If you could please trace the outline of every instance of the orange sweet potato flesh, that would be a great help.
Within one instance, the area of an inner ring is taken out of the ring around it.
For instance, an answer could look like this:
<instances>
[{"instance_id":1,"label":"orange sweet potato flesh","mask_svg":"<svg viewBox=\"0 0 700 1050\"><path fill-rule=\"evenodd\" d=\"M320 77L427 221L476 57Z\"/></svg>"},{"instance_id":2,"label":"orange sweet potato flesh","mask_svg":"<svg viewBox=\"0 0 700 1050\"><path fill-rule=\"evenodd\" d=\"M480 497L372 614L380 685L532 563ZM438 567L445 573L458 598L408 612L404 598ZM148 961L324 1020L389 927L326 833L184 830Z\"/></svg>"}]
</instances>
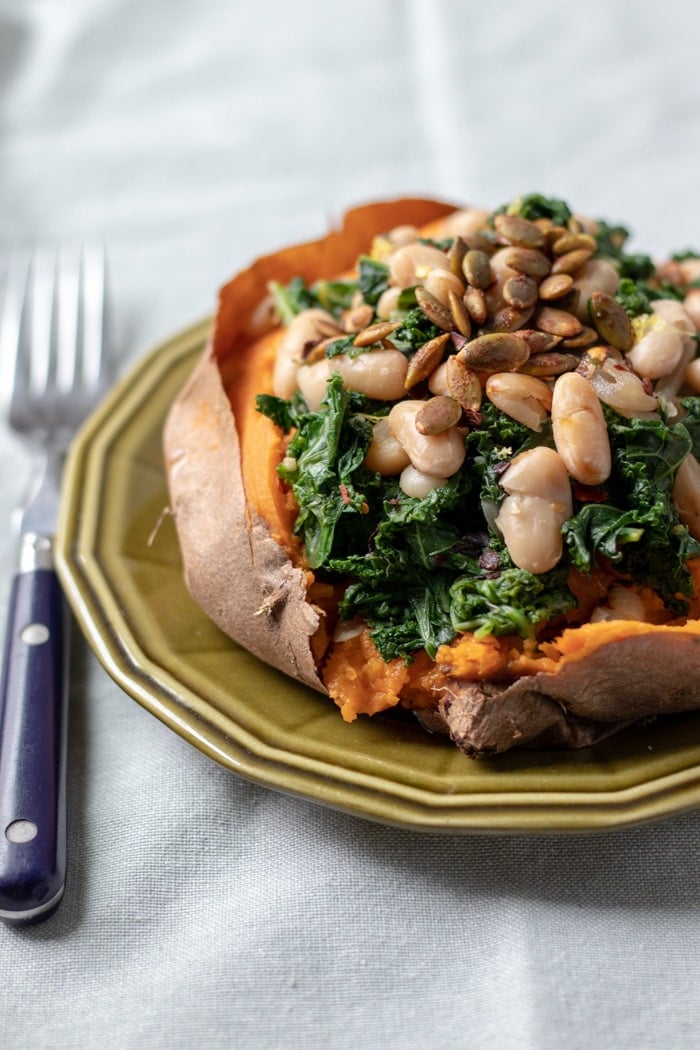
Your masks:
<instances>
[{"instance_id":1,"label":"orange sweet potato flesh","mask_svg":"<svg viewBox=\"0 0 700 1050\"><path fill-rule=\"evenodd\" d=\"M367 634L332 646L334 590L314 582L292 530L296 507L278 480L275 469L284 452L284 439L272 422L255 410L255 394L268 391L279 333L268 308L268 283L301 276L309 281L349 271L375 235L402 224L425 226L452 212L454 206L420 198L357 207L346 215L341 226L322 239L261 257L221 289L211 341L168 415L164 435L166 470L187 585L200 606L225 633L262 660L321 693L330 691L346 720L400 705L416 709L426 728L446 733L469 755L495 754L517 746L582 748L639 719L700 707L700 619L673 624L614 621L571 628L535 654L515 638L478 641L467 635L440 649L435 664L422 652L408 669L400 660L383 666ZM691 615L700 614L698 601Z\"/></svg>"}]
</instances>

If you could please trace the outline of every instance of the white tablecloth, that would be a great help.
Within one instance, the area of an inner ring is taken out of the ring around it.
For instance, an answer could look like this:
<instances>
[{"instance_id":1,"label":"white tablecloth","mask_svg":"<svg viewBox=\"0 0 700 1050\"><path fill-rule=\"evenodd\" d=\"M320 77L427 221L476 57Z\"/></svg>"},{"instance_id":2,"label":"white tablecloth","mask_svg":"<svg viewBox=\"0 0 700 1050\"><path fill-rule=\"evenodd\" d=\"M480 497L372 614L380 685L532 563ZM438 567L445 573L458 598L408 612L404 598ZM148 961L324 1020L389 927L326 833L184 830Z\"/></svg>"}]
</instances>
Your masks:
<instances>
[{"instance_id":1,"label":"white tablecloth","mask_svg":"<svg viewBox=\"0 0 700 1050\"><path fill-rule=\"evenodd\" d=\"M7 1050L189 1048L384 1050L619 1048L678 1050L698 1046L700 961L700 813L610 833L568 836L428 836L363 821L245 782L202 756L122 693L75 637L71 702L69 884L58 914L38 927L0 929L0 1044ZM240 0L0 0L0 249L40 240L107 240L116 343L124 370L159 340L211 311L219 284L257 253L320 234L347 205L411 192L494 206L532 189L567 199L582 211L628 223L638 248L653 253L700 244L697 186L700 169L699 9L685 2L483 3L454 0L355 0L353 4ZM3 430L0 434L0 520L7 522L24 484L25 454ZM8 580L12 546L8 528L0 529L0 567Z\"/></svg>"}]
</instances>

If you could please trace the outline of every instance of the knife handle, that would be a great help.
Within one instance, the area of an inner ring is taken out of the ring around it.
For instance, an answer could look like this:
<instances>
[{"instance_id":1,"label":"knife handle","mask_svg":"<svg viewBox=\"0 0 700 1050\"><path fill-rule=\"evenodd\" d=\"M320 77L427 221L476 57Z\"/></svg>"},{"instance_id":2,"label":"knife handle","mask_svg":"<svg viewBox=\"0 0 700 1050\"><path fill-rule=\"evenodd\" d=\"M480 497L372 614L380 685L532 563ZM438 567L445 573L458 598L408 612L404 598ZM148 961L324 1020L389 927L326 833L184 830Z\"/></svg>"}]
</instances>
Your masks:
<instances>
[{"instance_id":1,"label":"knife handle","mask_svg":"<svg viewBox=\"0 0 700 1050\"><path fill-rule=\"evenodd\" d=\"M66 734L67 724L66 669L66 607L55 571L51 568L34 568L15 575L11 592L0 694L0 918L14 924L31 924L52 915L64 892L66 868Z\"/></svg>"}]
</instances>

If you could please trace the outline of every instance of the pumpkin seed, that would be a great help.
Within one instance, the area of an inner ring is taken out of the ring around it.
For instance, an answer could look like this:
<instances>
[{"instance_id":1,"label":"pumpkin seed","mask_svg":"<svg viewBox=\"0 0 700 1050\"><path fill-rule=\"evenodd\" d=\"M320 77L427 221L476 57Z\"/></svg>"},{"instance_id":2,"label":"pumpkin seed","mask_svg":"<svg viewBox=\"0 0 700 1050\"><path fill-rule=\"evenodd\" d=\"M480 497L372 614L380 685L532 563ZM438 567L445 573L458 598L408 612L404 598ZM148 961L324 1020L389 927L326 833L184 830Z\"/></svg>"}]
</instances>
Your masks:
<instances>
[{"instance_id":1,"label":"pumpkin seed","mask_svg":"<svg viewBox=\"0 0 700 1050\"><path fill-rule=\"evenodd\" d=\"M443 395L437 395L424 402L416 414L415 419L415 427L422 435L434 435L442 433L458 423L462 415L462 407L456 400L451 397Z\"/></svg>"},{"instance_id":2,"label":"pumpkin seed","mask_svg":"<svg viewBox=\"0 0 700 1050\"><path fill-rule=\"evenodd\" d=\"M508 267L524 274L538 278L544 277L550 272L551 266L550 260L545 253L536 249L517 246L509 249L503 254L503 263Z\"/></svg>"},{"instance_id":3,"label":"pumpkin seed","mask_svg":"<svg viewBox=\"0 0 700 1050\"><path fill-rule=\"evenodd\" d=\"M470 337L472 328L470 316L462 298L453 291L451 289L448 294L449 305L454 325L461 334L468 338Z\"/></svg>"},{"instance_id":4,"label":"pumpkin seed","mask_svg":"<svg viewBox=\"0 0 700 1050\"><path fill-rule=\"evenodd\" d=\"M461 279L463 276L463 261L468 250L466 242L461 236L457 236L454 240L447 254L447 257L450 269L453 274Z\"/></svg>"},{"instance_id":5,"label":"pumpkin seed","mask_svg":"<svg viewBox=\"0 0 700 1050\"><path fill-rule=\"evenodd\" d=\"M446 363L446 383L450 394L463 409L468 412L475 412L480 408L482 397L482 388L478 377L459 356L449 356Z\"/></svg>"},{"instance_id":6,"label":"pumpkin seed","mask_svg":"<svg viewBox=\"0 0 700 1050\"><path fill-rule=\"evenodd\" d=\"M592 257L593 251L589 249L579 248L557 256L551 268L551 273L556 274L564 273L569 274L574 274Z\"/></svg>"},{"instance_id":7,"label":"pumpkin seed","mask_svg":"<svg viewBox=\"0 0 700 1050\"><path fill-rule=\"evenodd\" d=\"M561 342L561 337L538 330L534 329L520 329L518 334L527 344L531 354L536 354L546 352L551 350Z\"/></svg>"},{"instance_id":8,"label":"pumpkin seed","mask_svg":"<svg viewBox=\"0 0 700 1050\"><path fill-rule=\"evenodd\" d=\"M633 331L630 319L623 307L611 296L602 292L594 292L590 297L588 303L588 313L593 325L603 341L620 350L627 351L632 347L633 339Z\"/></svg>"},{"instance_id":9,"label":"pumpkin seed","mask_svg":"<svg viewBox=\"0 0 700 1050\"><path fill-rule=\"evenodd\" d=\"M596 250L597 244L594 238L587 234L579 233L566 232L559 237L552 243L551 248L552 252L557 255L562 255L574 250L581 249L585 249L593 252Z\"/></svg>"},{"instance_id":10,"label":"pumpkin seed","mask_svg":"<svg viewBox=\"0 0 700 1050\"><path fill-rule=\"evenodd\" d=\"M537 312L535 318L536 328L553 335L558 335L564 338L569 338L578 334L583 326L576 316L565 311L545 305L540 307Z\"/></svg>"},{"instance_id":11,"label":"pumpkin seed","mask_svg":"<svg viewBox=\"0 0 700 1050\"><path fill-rule=\"evenodd\" d=\"M541 229L534 223L519 216L506 214L497 214L494 219L494 227L499 237L507 243L521 247L535 249L545 247L545 236Z\"/></svg>"},{"instance_id":12,"label":"pumpkin seed","mask_svg":"<svg viewBox=\"0 0 700 1050\"><path fill-rule=\"evenodd\" d=\"M484 324L488 316L488 306L483 291L475 287L468 287L465 293L464 299L464 303L471 318L475 324L480 325Z\"/></svg>"},{"instance_id":13,"label":"pumpkin seed","mask_svg":"<svg viewBox=\"0 0 700 1050\"><path fill-rule=\"evenodd\" d=\"M512 332L524 326L530 319L534 311L534 303L533 306L521 309L510 305L506 305L497 310L488 326L489 332Z\"/></svg>"},{"instance_id":14,"label":"pumpkin seed","mask_svg":"<svg viewBox=\"0 0 700 1050\"><path fill-rule=\"evenodd\" d=\"M419 286L415 292L418 305L427 318L438 327L448 331L454 327L453 320L449 311L437 298L424 288Z\"/></svg>"},{"instance_id":15,"label":"pumpkin seed","mask_svg":"<svg viewBox=\"0 0 700 1050\"><path fill-rule=\"evenodd\" d=\"M532 355L526 363L520 369L523 373L543 378L555 376L574 370L579 366L580 359L577 355L550 351Z\"/></svg>"},{"instance_id":16,"label":"pumpkin seed","mask_svg":"<svg viewBox=\"0 0 700 1050\"><path fill-rule=\"evenodd\" d=\"M450 333L445 333L430 340L422 345L416 352L409 362L404 387L408 390L431 375L442 361L446 345L450 338Z\"/></svg>"},{"instance_id":17,"label":"pumpkin seed","mask_svg":"<svg viewBox=\"0 0 700 1050\"><path fill-rule=\"evenodd\" d=\"M521 367L528 359L530 352L526 341L519 336L510 332L493 332L478 337L468 342L459 353L459 357L470 367L476 370L485 372L514 371Z\"/></svg>"},{"instance_id":18,"label":"pumpkin seed","mask_svg":"<svg viewBox=\"0 0 700 1050\"><path fill-rule=\"evenodd\" d=\"M576 350L585 349L594 345L599 339L598 333L593 329L587 326L582 326L581 331L575 336L564 339L561 345L567 349Z\"/></svg>"},{"instance_id":19,"label":"pumpkin seed","mask_svg":"<svg viewBox=\"0 0 700 1050\"><path fill-rule=\"evenodd\" d=\"M394 322L382 321L371 325L358 333L353 341L353 345L358 348L363 348L371 345L375 343L380 342L395 331L401 326L401 322Z\"/></svg>"},{"instance_id":20,"label":"pumpkin seed","mask_svg":"<svg viewBox=\"0 0 700 1050\"><path fill-rule=\"evenodd\" d=\"M471 249L465 254L462 265L462 272L469 285L476 288L485 289L489 287L493 280L489 257L484 251Z\"/></svg>"},{"instance_id":21,"label":"pumpkin seed","mask_svg":"<svg viewBox=\"0 0 700 1050\"><path fill-rule=\"evenodd\" d=\"M571 290L573 283L573 278L570 274L558 273L546 277L539 286L539 298L545 301L553 301L561 298Z\"/></svg>"},{"instance_id":22,"label":"pumpkin seed","mask_svg":"<svg viewBox=\"0 0 700 1050\"><path fill-rule=\"evenodd\" d=\"M538 285L532 278L525 274L521 274L516 277L509 278L503 285L503 298L509 305L519 309L526 309L533 306L536 302L538 297Z\"/></svg>"}]
</instances>

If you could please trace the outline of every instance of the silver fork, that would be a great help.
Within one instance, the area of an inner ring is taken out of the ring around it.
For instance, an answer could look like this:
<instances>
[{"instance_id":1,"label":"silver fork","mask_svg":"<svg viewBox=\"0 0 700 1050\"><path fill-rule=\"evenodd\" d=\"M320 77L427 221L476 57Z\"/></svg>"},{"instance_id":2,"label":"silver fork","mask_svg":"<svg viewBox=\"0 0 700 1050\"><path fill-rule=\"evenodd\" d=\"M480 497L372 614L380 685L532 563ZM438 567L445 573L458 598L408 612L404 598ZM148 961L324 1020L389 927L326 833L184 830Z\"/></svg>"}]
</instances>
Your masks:
<instances>
[{"instance_id":1,"label":"silver fork","mask_svg":"<svg viewBox=\"0 0 700 1050\"><path fill-rule=\"evenodd\" d=\"M53 545L64 457L72 435L104 391L110 378L104 340L104 252L100 249L84 249L79 252L40 252L10 262L0 336L0 354L13 363L9 417L10 427L31 444L35 457L31 488L18 516L18 561L10 596L0 696L0 918L15 924L29 924L50 916L58 905L65 889L66 847L67 612L54 568Z\"/></svg>"}]
</instances>

